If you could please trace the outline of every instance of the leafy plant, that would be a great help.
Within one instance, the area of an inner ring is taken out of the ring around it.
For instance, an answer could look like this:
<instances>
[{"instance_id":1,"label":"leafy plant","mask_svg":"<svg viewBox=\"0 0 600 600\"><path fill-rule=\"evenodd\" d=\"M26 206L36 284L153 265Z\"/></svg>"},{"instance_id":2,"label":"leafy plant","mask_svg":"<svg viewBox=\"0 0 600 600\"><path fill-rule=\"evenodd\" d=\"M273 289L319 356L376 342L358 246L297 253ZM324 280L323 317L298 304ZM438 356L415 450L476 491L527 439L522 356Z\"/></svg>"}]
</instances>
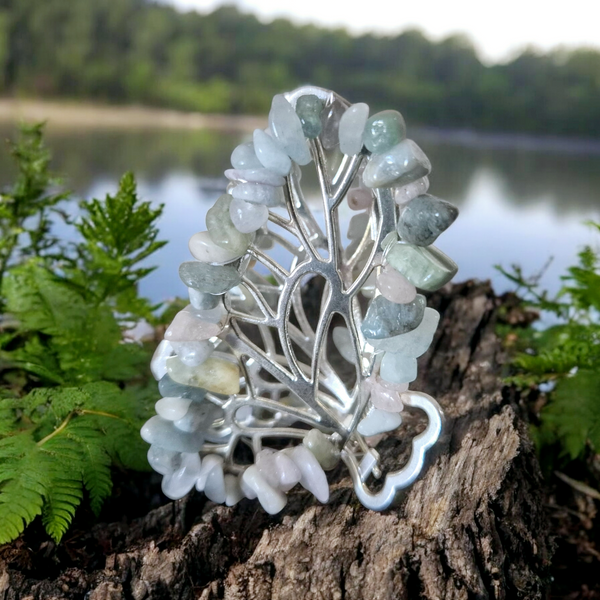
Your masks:
<instances>
[{"instance_id":1,"label":"leafy plant","mask_svg":"<svg viewBox=\"0 0 600 600\"><path fill-rule=\"evenodd\" d=\"M138 296L137 285L140 280L153 271L155 267L144 267L139 264L165 245L166 241L157 241L158 231L155 223L162 213L162 206L152 210L150 203L139 201L134 176L130 172L123 177L116 195L107 195L104 201L92 200L81 204L85 215L74 225L83 238L83 242L75 246L76 258L65 272L67 278L85 298L96 303L105 303L126 316L142 316L152 320L152 309L147 300Z\"/></svg>"},{"instance_id":2,"label":"leafy plant","mask_svg":"<svg viewBox=\"0 0 600 600\"><path fill-rule=\"evenodd\" d=\"M578 255L578 264L569 268L567 274L561 278L564 284L556 296L551 298L546 291L539 291L539 281L525 278L518 266L509 271L496 267L507 277L517 285L526 305L553 315L558 323L542 331L531 328L515 332L518 336L517 352L512 363L518 372L507 380L521 388L545 383L549 392L549 400L540 413L541 425L534 433L541 447L559 442L562 454L573 460L582 455L588 443L595 452L600 452L600 254L591 247L585 247ZM600 233L600 223L589 224Z\"/></svg>"},{"instance_id":3,"label":"leafy plant","mask_svg":"<svg viewBox=\"0 0 600 600\"><path fill-rule=\"evenodd\" d=\"M91 508L97 514L112 490L111 464L119 464L131 469L146 470L144 446L139 437L139 414L136 395L109 382L96 382L77 387L36 388L22 398L0 400L0 427L5 434L0 441L0 543L4 543L17 537L36 516L41 515L46 531L58 542L67 529L86 490L88 494Z\"/></svg>"},{"instance_id":4,"label":"leafy plant","mask_svg":"<svg viewBox=\"0 0 600 600\"><path fill-rule=\"evenodd\" d=\"M149 384L148 367L151 349L139 343L124 343L123 330L142 317L154 321L152 304L137 294L138 282L154 269L140 264L165 243L157 240L156 222L163 210L139 200L133 175L124 175L116 194L80 203L81 219L72 226L82 239L70 245L52 238L47 212L69 195L49 192L55 181L49 170L49 154L43 145L41 125L23 129L20 141L12 148L19 170L17 181L1 199L0 226L14 237L3 248L0 324L0 544L15 538L39 515L47 532L58 542L69 526L76 510L86 496L96 515L112 490L111 469L116 466L128 469L147 470L146 447L139 436L139 428L148 415L155 393ZM28 221L38 224L27 230Z\"/></svg>"},{"instance_id":5,"label":"leafy plant","mask_svg":"<svg viewBox=\"0 0 600 600\"><path fill-rule=\"evenodd\" d=\"M52 209L60 202L66 198L67 194L55 191L60 180L49 170L50 154L43 142L43 124L22 125L20 140L15 143L10 143L10 152L17 165L17 175L14 184L0 194L0 290L6 269L14 262L29 256L44 256L58 241L50 232L52 222L50 217ZM2 309L2 299L0 295L0 312Z\"/></svg>"}]
</instances>

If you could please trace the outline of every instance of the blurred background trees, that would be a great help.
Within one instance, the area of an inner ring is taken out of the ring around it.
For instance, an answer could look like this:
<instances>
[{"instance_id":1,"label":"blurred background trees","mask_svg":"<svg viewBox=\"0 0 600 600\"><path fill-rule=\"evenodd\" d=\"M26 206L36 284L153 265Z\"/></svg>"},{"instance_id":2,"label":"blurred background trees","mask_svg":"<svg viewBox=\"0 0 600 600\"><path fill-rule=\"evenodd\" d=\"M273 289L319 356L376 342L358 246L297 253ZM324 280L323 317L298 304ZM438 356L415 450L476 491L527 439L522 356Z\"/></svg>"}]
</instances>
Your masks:
<instances>
[{"instance_id":1,"label":"blurred background trees","mask_svg":"<svg viewBox=\"0 0 600 600\"><path fill-rule=\"evenodd\" d=\"M554 51L544 55L528 50L507 64L483 65L468 38L456 35L435 44L415 29L393 37L353 36L343 30L327 30L311 25L297 26L281 18L267 24L228 5L207 15L179 12L169 7L142 0L0 0L0 94L84 99L114 103L138 103L192 111L232 113L265 113L275 93L308 82L335 90L351 100L368 102L374 109L394 106L410 115L412 122L441 127L464 127L505 132L527 132L594 137L600 136L600 53L594 50Z\"/></svg>"}]
</instances>

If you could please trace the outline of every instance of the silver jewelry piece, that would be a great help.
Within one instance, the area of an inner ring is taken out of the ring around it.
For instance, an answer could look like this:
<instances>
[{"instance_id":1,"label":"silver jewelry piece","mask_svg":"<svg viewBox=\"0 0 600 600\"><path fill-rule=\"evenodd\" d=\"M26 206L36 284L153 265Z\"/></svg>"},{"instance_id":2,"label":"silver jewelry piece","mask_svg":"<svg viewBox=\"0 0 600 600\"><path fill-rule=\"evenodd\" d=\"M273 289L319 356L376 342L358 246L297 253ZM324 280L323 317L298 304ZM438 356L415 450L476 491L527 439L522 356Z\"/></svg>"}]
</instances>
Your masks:
<instances>
[{"instance_id":1,"label":"silver jewelry piece","mask_svg":"<svg viewBox=\"0 0 600 600\"><path fill-rule=\"evenodd\" d=\"M437 402L427 394L407 389L416 372L416 358L426 351L440 316L415 295L417 289L439 289L456 273L456 264L425 242L438 236L457 216L450 204L427 194L430 163L415 143L405 139L404 121L398 112L386 111L369 118L367 105L353 105L330 90L307 86L274 98L267 139L263 132L255 133L254 142L235 149L228 196L222 196L207 217L208 232L195 235L189 245L196 260L183 265L180 274L190 289L192 305L177 315L153 359L152 370L165 397L157 405L158 415L145 424L141 436L150 443L149 462L163 477L163 490L170 498L181 498L195 486L212 500L232 505L244 497L257 498L268 512L276 513L286 505L286 492L298 482L324 502L330 493L324 472L342 460L349 470L359 501L368 508L381 511L391 505L398 491L412 484L423 470L426 454L442 434L443 414ZM424 412L428 426L412 440L410 459L400 469L383 474L375 444L380 434L399 427L404 406ZM315 168L321 197L320 211L302 195L300 163L309 159ZM306 282L318 276L324 280L318 315L306 314ZM341 233L339 211L354 184L352 209L359 211L347 239ZM339 365L352 363L356 374L350 383ZM368 482L384 476L381 490L372 493ZM274 185L289 166L283 187ZM360 148L355 155L342 154L343 149ZM224 304L209 299L221 291ZM333 317L345 323L332 331ZM371 305L365 316L365 303L370 296Z\"/></svg>"}]
</instances>

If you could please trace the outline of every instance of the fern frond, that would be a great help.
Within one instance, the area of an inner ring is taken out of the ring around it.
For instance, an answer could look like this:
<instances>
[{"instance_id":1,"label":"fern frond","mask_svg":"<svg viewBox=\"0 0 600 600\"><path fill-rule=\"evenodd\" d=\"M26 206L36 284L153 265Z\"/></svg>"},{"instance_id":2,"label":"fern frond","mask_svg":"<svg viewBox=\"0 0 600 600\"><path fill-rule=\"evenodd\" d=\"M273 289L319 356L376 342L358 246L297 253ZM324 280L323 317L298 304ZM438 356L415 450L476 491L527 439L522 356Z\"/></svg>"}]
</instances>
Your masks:
<instances>
[{"instance_id":1,"label":"fern frond","mask_svg":"<svg viewBox=\"0 0 600 600\"><path fill-rule=\"evenodd\" d=\"M82 407L88 399L88 395L83 388L67 387L57 387L55 388L37 388L31 391L26 397L22 399L22 406L26 415L38 422L42 415L35 415L40 412L44 415L50 413L49 417L54 419L53 425L60 423L72 412ZM40 406L47 408L47 410L39 411Z\"/></svg>"},{"instance_id":2,"label":"fern frond","mask_svg":"<svg viewBox=\"0 0 600 600\"><path fill-rule=\"evenodd\" d=\"M65 435L78 442L83 451L82 462L82 477L83 483L89 495L90 505L94 513L98 515L105 499L110 496L112 490L111 467L111 458L104 448L104 434L99 431L89 419L83 418L77 418L69 426Z\"/></svg>"},{"instance_id":3,"label":"fern frond","mask_svg":"<svg viewBox=\"0 0 600 600\"><path fill-rule=\"evenodd\" d=\"M139 436L139 422L128 418L134 411L130 405L132 398L113 384L100 383L78 388L59 388L37 391L29 397L21 400L21 404L34 413L42 406L49 408L45 417L24 432L12 434L0 439L0 544L16 538L36 516L42 515L42 521L49 535L58 542L67 530L83 497L84 489L89 492L91 508L98 514L103 502L112 492L111 465L117 463L129 468L147 469L145 445ZM117 409L120 415L93 409L88 406ZM56 419L57 414L63 415L68 408L73 409L60 424ZM86 399L86 408L81 407ZM38 438L49 430L46 436Z\"/></svg>"},{"instance_id":4,"label":"fern frond","mask_svg":"<svg viewBox=\"0 0 600 600\"><path fill-rule=\"evenodd\" d=\"M79 478L61 477L55 477L52 481L52 486L48 489L45 499L42 515L42 521L47 533L57 542L59 542L68 528L83 497L81 476Z\"/></svg>"},{"instance_id":5,"label":"fern frond","mask_svg":"<svg viewBox=\"0 0 600 600\"><path fill-rule=\"evenodd\" d=\"M530 352L519 352L513 360L513 364L525 373L526 377L532 376L535 382L540 382L569 374L574 367L585 369L593 369L596 365L600 365L600 327L596 325L581 325L574 322L550 328L542 332L535 332L529 339Z\"/></svg>"},{"instance_id":6,"label":"fern frond","mask_svg":"<svg viewBox=\"0 0 600 600\"><path fill-rule=\"evenodd\" d=\"M150 471L147 459L147 452L148 446L141 438L139 434L139 427L127 422L121 421L112 421L110 424L106 423L107 428L107 434L105 442L105 448L112 458L113 462L126 468L141 471Z\"/></svg>"},{"instance_id":7,"label":"fern frond","mask_svg":"<svg viewBox=\"0 0 600 600\"><path fill-rule=\"evenodd\" d=\"M50 439L40 447L40 452L43 457L42 463L47 467L50 484L45 495L45 499L42 516L44 526L49 535L58 542L66 531L83 497L82 480L83 465L82 456L82 448L78 441L68 435L67 427L58 435Z\"/></svg>"},{"instance_id":8,"label":"fern frond","mask_svg":"<svg viewBox=\"0 0 600 600\"><path fill-rule=\"evenodd\" d=\"M113 463L147 470L145 445L138 434L145 417L148 394L143 384L147 380L150 348L122 342L125 323L141 317L154 321L154 307L138 294L138 281L152 270L146 258L162 246L156 222L163 209L139 200L133 175L123 177L118 192L102 201L83 202L80 226L62 214L68 226L77 227L83 239L67 248L52 235L50 213L65 196L52 191L56 182L49 170L49 155L43 144L41 124L23 130L22 140L12 148L18 167L16 183L5 190L6 202L0 202L0 313L11 314L0 334L0 494L0 544L14 539L39 515L48 533L57 541L63 536L86 492L96 514L112 491L111 468Z\"/></svg>"},{"instance_id":9,"label":"fern frond","mask_svg":"<svg viewBox=\"0 0 600 600\"><path fill-rule=\"evenodd\" d=\"M600 372L582 369L573 376L563 379L557 384L552 400L542 412L542 433L549 438L553 437L559 439L569 456L573 459L580 456L589 442L597 453L600 449Z\"/></svg>"},{"instance_id":10,"label":"fern frond","mask_svg":"<svg viewBox=\"0 0 600 600\"><path fill-rule=\"evenodd\" d=\"M0 451L5 454L0 487L0 544L4 544L18 537L25 527L41 514L45 495L50 485L50 478L42 457L40 450L31 436L23 434L1 440L2 444Z\"/></svg>"},{"instance_id":11,"label":"fern frond","mask_svg":"<svg viewBox=\"0 0 600 600\"><path fill-rule=\"evenodd\" d=\"M118 386L113 383L104 381L87 384L82 388L89 398L86 404L86 409L109 413L123 419L133 419L136 417L135 412L135 404Z\"/></svg>"},{"instance_id":12,"label":"fern frond","mask_svg":"<svg viewBox=\"0 0 600 600\"><path fill-rule=\"evenodd\" d=\"M4 437L14 430L16 421L15 412L12 408L0 405L0 438Z\"/></svg>"}]
</instances>

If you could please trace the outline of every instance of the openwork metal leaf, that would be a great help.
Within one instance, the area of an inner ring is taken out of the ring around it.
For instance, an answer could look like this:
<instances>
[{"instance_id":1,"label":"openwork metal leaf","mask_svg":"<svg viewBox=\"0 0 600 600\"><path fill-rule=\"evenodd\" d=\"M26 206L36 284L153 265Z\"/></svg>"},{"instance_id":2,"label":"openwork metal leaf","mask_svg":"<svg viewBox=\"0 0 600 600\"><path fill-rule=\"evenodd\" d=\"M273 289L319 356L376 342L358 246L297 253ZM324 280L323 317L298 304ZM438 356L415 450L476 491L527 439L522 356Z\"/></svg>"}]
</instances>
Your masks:
<instances>
[{"instance_id":1,"label":"openwork metal leaf","mask_svg":"<svg viewBox=\"0 0 600 600\"><path fill-rule=\"evenodd\" d=\"M269 204L268 221L239 236L253 224L241 221L235 230L227 212L216 220L207 217L208 231L191 250L200 263L185 263L180 273L190 289L191 306L177 316L154 357L152 367L164 397L157 405L158 414L143 427L142 436L152 444L148 457L153 467L164 475L163 490L173 499L187 494L194 485L214 501L234 504L244 496L258 499L268 512L278 512L286 503L286 492L298 482L324 502L329 497L325 471L343 459L352 477L358 498L367 507L380 511L392 503L398 490L412 484L422 470L426 453L441 434L443 417L437 402L425 394L407 390L412 366L431 340L438 315L416 296L416 288L433 290L447 282L457 270L451 260L422 240L436 236L457 217L447 203L427 194L429 163L415 143L404 139L400 113L374 115L368 122L366 105L351 105L332 91L307 86L274 98L269 134L267 151L258 146L263 138L255 134L255 144L239 151L228 192L252 215L261 213L260 202ZM400 426L404 406L421 410L428 421L423 431L413 438L410 459L396 470L383 475L374 443L382 433ZM304 162L305 149L310 151L311 162L301 168L293 160L283 186L267 186L277 181L277 158L286 170L285 154ZM316 175L321 203L303 195L302 180L311 169ZM349 206L358 211L347 232L342 233L340 210ZM236 257L229 249L246 238L246 249ZM378 492L371 491L370 480L384 477ZM221 295L215 293L219 284L230 288ZM347 150L358 141L356 154ZM231 195L217 202L232 203ZM279 206L271 200L281 194Z\"/></svg>"}]
</instances>

